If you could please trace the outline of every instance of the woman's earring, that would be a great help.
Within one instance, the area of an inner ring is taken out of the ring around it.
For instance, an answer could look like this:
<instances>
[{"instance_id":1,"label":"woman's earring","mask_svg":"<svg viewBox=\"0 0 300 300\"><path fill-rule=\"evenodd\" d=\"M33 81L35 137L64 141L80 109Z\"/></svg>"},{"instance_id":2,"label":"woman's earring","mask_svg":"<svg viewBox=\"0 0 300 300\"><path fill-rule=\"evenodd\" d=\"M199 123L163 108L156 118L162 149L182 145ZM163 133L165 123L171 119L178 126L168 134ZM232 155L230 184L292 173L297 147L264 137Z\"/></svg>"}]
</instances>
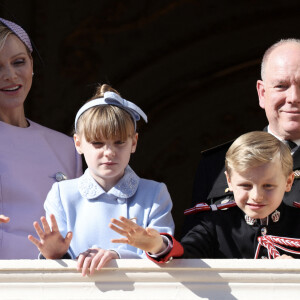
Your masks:
<instances>
[{"instance_id":1,"label":"woman's earring","mask_svg":"<svg viewBox=\"0 0 300 300\"><path fill-rule=\"evenodd\" d=\"M32 76L34 76L34 72L32 72Z\"/></svg>"}]
</instances>

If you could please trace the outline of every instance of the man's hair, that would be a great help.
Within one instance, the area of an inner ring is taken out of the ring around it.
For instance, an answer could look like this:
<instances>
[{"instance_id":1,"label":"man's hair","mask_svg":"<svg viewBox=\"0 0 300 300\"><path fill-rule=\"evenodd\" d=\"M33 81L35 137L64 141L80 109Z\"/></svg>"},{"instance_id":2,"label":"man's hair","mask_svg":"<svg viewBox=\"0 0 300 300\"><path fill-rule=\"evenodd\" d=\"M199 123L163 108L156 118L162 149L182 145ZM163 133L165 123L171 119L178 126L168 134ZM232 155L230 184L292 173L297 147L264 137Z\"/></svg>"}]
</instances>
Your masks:
<instances>
[{"instance_id":1,"label":"man's hair","mask_svg":"<svg viewBox=\"0 0 300 300\"><path fill-rule=\"evenodd\" d=\"M225 166L228 175L231 176L232 170L239 172L245 172L249 168L257 167L273 161L274 158L279 157L284 175L287 177L293 172L293 159L288 146L267 132L259 131L255 131L244 134L237 138L226 153Z\"/></svg>"},{"instance_id":2,"label":"man's hair","mask_svg":"<svg viewBox=\"0 0 300 300\"><path fill-rule=\"evenodd\" d=\"M271 53L278 47L285 44L291 43L295 43L299 45L300 48L300 39L290 38L288 39L282 39L271 46L266 50L263 56L261 64L261 79L264 80L265 76L265 71L268 60Z\"/></svg>"}]
</instances>

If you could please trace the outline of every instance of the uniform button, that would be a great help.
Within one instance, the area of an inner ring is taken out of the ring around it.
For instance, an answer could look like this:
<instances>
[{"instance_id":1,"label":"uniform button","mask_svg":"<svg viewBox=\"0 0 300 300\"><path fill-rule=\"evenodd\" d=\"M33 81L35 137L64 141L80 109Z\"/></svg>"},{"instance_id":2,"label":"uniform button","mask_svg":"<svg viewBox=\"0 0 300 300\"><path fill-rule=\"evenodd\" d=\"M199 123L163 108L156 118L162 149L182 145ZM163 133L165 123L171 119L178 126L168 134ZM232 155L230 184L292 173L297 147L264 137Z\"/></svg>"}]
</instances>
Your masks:
<instances>
[{"instance_id":1,"label":"uniform button","mask_svg":"<svg viewBox=\"0 0 300 300\"><path fill-rule=\"evenodd\" d=\"M59 182L67 179L67 176L61 172L57 172L55 175L55 178L57 182Z\"/></svg>"},{"instance_id":2,"label":"uniform button","mask_svg":"<svg viewBox=\"0 0 300 300\"><path fill-rule=\"evenodd\" d=\"M262 227L264 228L261 228L261 233L263 236L267 234L267 230L266 227Z\"/></svg>"},{"instance_id":3,"label":"uniform button","mask_svg":"<svg viewBox=\"0 0 300 300\"><path fill-rule=\"evenodd\" d=\"M126 200L121 198L118 198L117 200L118 204L124 204Z\"/></svg>"}]
</instances>

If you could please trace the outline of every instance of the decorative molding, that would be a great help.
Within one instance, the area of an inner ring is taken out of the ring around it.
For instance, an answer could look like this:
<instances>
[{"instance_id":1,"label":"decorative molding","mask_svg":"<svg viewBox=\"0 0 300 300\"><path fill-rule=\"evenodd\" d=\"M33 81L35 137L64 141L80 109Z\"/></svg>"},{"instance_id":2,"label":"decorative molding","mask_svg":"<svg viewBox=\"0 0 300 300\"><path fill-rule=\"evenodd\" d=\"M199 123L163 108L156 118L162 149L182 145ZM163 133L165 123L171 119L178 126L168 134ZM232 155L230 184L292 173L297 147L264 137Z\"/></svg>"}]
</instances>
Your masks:
<instances>
[{"instance_id":1,"label":"decorative molding","mask_svg":"<svg viewBox=\"0 0 300 300\"><path fill-rule=\"evenodd\" d=\"M82 277L76 269L76 261L70 260L0 260L0 283L1 299L123 299L152 299L189 299L254 299L296 299L299 293L300 285L300 260L221 260L201 259L188 260L178 259L166 264L156 264L148 260L131 260L113 260L105 267L91 276Z\"/></svg>"}]
</instances>

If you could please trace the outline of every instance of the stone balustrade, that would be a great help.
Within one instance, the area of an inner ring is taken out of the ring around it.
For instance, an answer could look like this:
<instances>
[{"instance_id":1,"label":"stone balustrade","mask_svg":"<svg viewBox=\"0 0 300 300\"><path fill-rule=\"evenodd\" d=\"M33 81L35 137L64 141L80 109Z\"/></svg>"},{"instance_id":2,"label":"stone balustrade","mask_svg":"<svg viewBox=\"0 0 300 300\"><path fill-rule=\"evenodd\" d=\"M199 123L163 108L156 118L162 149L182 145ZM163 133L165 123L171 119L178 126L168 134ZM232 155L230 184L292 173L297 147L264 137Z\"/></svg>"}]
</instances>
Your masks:
<instances>
[{"instance_id":1,"label":"stone balustrade","mask_svg":"<svg viewBox=\"0 0 300 300\"><path fill-rule=\"evenodd\" d=\"M289 299L300 299L300 260L244 260L182 259L174 260L166 264L156 264L146 259L142 260L113 260L102 269L92 276L83 277L76 269L76 261L70 260L0 260L0 299L109 299L134 300L177 299L181 300L200 299L256 299Z\"/></svg>"}]
</instances>

